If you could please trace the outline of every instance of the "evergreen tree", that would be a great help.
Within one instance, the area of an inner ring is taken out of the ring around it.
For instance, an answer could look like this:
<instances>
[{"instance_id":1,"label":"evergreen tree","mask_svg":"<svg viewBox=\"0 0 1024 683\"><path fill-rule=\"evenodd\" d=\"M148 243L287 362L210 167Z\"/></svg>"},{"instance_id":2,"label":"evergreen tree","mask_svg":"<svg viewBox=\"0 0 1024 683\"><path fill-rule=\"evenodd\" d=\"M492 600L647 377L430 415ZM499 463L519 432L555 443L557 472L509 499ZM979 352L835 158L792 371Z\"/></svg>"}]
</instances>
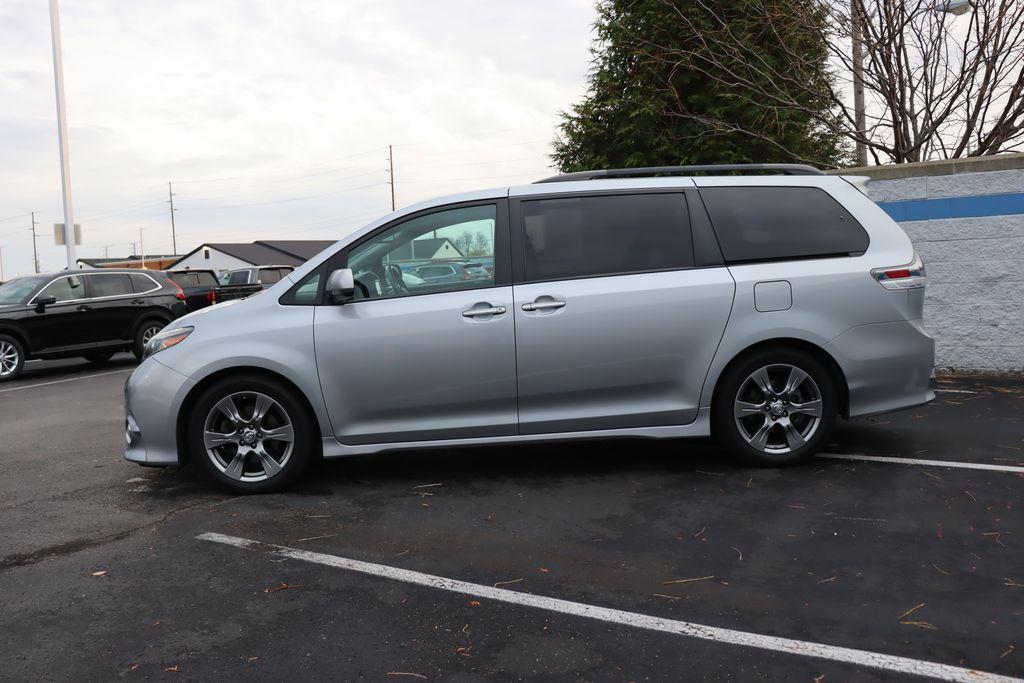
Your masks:
<instances>
[{"instance_id":1,"label":"evergreen tree","mask_svg":"<svg viewBox=\"0 0 1024 683\"><path fill-rule=\"evenodd\" d=\"M828 48L821 31L788 29L807 26L808 13L815 13L814 0L726 0L599 0L593 63L586 96L562 117L552 159L563 172L586 169L712 163L808 162L824 166L838 166L849 156L838 135L820 124L820 117L833 117L827 61ZM761 87L786 88L787 83L765 83L763 74L785 70L787 61L800 60L802 74L810 63L821 84L819 97L803 93L799 108L765 100L743 82L758 78ZM726 32L742 41L748 50L727 52L715 36ZM771 69L758 68L761 60L772 65ZM786 37L784 45L778 40L780 29ZM800 21L788 22L787 12ZM729 67L725 76L719 67ZM766 28L766 21L778 23Z\"/></svg>"}]
</instances>

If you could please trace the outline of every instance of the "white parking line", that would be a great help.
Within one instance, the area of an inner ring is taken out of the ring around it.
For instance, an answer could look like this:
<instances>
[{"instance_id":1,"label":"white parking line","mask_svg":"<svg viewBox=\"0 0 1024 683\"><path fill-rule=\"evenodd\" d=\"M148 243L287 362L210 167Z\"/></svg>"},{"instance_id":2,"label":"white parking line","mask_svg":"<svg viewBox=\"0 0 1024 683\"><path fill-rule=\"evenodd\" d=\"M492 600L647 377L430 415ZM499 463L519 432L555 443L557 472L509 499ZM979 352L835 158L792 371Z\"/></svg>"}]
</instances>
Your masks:
<instances>
[{"instance_id":1,"label":"white parking line","mask_svg":"<svg viewBox=\"0 0 1024 683\"><path fill-rule=\"evenodd\" d=\"M817 457L829 459L856 461L876 462L939 467L969 469L1024 474L1024 467L967 462L935 460L852 454L818 453Z\"/></svg>"},{"instance_id":2,"label":"white parking line","mask_svg":"<svg viewBox=\"0 0 1024 683\"><path fill-rule=\"evenodd\" d=\"M723 643L830 660L938 680L976 683L1022 681L1010 677L915 659L710 626L613 609L504 589L383 565L281 546L266 544L243 538L209 532L198 535L198 539L246 549L263 550L279 556L422 586L633 627Z\"/></svg>"},{"instance_id":3,"label":"white parking line","mask_svg":"<svg viewBox=\"0 0 1024 683\"><path fill-rule=\"evenodd\" d=\"M135 368L123 368L123 369L106 372L67 378L34 384L17 386L4 389L0 389L0 393L6 393L21 390L51 385L61 383L93 378L105 376L130 371Z\"/></svg>"}]
</instances>

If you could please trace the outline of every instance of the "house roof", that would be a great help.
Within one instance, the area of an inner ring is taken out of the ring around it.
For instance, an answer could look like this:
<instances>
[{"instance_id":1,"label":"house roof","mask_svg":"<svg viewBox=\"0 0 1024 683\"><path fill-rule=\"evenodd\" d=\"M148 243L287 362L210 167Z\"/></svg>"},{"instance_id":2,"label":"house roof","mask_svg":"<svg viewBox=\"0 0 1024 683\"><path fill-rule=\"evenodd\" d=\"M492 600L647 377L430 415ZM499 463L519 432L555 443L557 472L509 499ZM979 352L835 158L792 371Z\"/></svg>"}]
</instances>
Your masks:
<instances>
[{"instance_id":1,"label":"house roof","mask_svg":"<svg viewBox=\"0 0 1024 683\"><path fill-rule=\"evenodd\" d=\"M219 251L246 262L253 266L272 265L300 265L333 244L335 241L319 240L268 240L248 243L203 243L177 260L172 267L206 247Z\"/></svg>"},{"instance_id":2,"label":"house roof","mask_svg":"<svg viewBox=\"0 0 1024 683\"><path fill-rule=\"evenodd\" d=\"M427 259L431 258L441 249L447 244L460 256L464 256L456 245L446 238L426 238L424 239L416 239L406 243L393 250L389 254L389 258L394 260L413 259Z\"/></svg>"},{"instance_id":3,"label":"house roof","mask_svg":"<svg viewBox=\"0 0 1024 683\"><path fill-rule=\"evenodd\" d=\"M162 261L183 258L175 254L147 254L144 256L134 255L118 258L77 258L77 262L93 267L103 267L109 264L126 263L136 263L141 262L143 258L147 261Z\"/></svg>"},{"instance_id":4,"label":"house roof","mask_svg":"<svg viewBox=\"0 0 1024 683\"><path fill-rule=\"evenodd\" d=\"M264 245L295 257L303 259L303 261L308 260L334 244L336 241L326 240L262 240L255 243Z\"/></svg>"}]
</instances>

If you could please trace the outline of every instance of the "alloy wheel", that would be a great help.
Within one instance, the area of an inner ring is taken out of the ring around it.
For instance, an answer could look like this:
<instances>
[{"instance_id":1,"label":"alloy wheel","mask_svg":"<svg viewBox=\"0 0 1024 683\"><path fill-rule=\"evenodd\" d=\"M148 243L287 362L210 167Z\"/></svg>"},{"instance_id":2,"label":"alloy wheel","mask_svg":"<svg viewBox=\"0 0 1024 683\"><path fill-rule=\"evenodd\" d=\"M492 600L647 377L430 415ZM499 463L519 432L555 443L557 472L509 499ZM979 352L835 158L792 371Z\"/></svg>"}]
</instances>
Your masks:
<instances>
[{"instance_id":1,"label":"alloy wheel","mask_svg":"<svg viewBox=\"0 0 1024 683\"><path fill-rule=\"evenodd\" d=\"M817 430L821 422L823 407L821 391L812 377L798 367L787 364L773 364L761 368L751 373L741 385L734 401L734 416L736 425L741 435L751 447L768 454L786 454L803 447Z\"/></svg>"},{"instance_id":2,"label":"alloy wheel","mask_svg":"<svg viewBox=\"0 0 1024 683\"><path fill-rule=\"evenodd\" d=\"M142 337L142 341L144 346L155 336L157 335L162 328L158 326L153 325L146 328L143 332Z\"/></svg>"},{"instance_id":3,"label":"alloy wheel","mask_svg":"<svg viewBox=\"0 0 1024 683\"><path fill-rule=\"evenodd\" d=\"M243 482L258 482L272 478L285 467L294 449L294 427L291 419L281 404L266 394L253 391L233 393L218 401L211 409L205 421L203 438L207 455L218 470L231 479Z\"/></svg>"},{"instance_id":4,"label":"alloy wheel","mask_svg":"<svg viewBox=\"0 0 1024 683\"><path fill-rule=\"evenodd\" d=\"M0 341L0 377L6 377L13 374L17 370L19 363L19 351L14 345L7 341Z\"/></svg>"}]
</instances>

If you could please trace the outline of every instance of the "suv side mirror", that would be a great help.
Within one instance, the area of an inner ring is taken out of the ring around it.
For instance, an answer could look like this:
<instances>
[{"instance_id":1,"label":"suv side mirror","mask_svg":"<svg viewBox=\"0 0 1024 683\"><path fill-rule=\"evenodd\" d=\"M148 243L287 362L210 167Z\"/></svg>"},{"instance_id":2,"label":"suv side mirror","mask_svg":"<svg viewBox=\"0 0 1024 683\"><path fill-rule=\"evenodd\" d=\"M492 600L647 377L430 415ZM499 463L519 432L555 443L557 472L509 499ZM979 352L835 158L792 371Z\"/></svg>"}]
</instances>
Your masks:
<instances>
[{"instance_id":1,"label":"suv side mirror","mask_svg":"<svg viewBox=\"0 0 1024 683\"><path fill-rule=\"evenodd\" d=\"M58 299L54 296L38 297L32 301L37 311L42 312L46 306L56 304Z\"/></svg>"},{"instance_id":2,"label":"suv side mirror","mask_svg":"<svg viewBox=\"0 0 1024 683\"><path fill-rule=\"evenodd\" d=\"M352 270L348 268L343 268L332 271L329 276L326 283L325 292L328 302L334 305L341 305L353 298L355 290L355 285L354 276Z\"/></svg>"}]
</instances>

